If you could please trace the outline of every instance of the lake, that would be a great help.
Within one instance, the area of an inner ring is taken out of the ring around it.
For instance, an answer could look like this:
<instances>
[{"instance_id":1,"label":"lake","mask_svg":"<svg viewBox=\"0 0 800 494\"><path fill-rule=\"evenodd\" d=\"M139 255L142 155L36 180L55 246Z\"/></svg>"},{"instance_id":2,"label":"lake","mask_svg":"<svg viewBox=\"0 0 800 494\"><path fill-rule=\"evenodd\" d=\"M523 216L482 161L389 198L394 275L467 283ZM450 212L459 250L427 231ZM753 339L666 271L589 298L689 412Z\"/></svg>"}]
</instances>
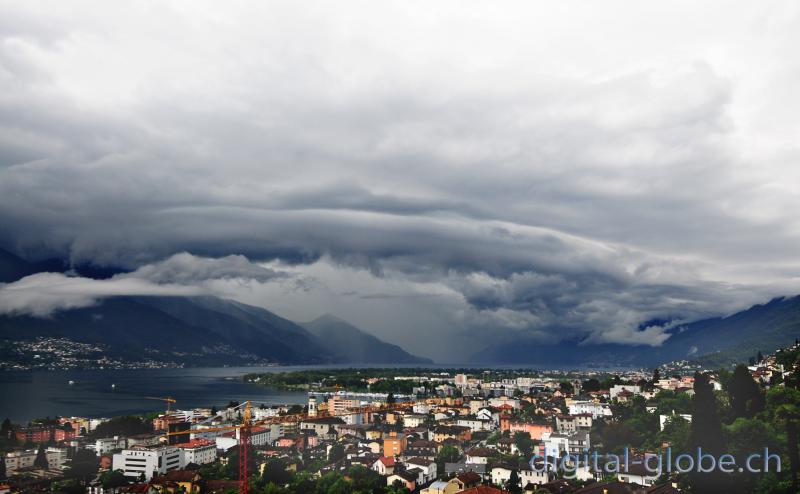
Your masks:
<instances>
[{"instance_id":1,"label":"lake","mask_svg":"<svg viewBox=\"0 0 800 494\"><path fill-rule=\"evenodd\" d=\"M307 393L276 390L243 382L241 377L247 373L292 371L329 368L368 368L372 367L417 368L419 364L363 365L342 365L267 367L194 368L174 369L41 371L0 371L0 420L7 417L16 423L25 423L35 418L61 416L107 417L165 410L165 402L145 399L146 396L173 397L178 401L172 407L187 409L197 407L224 406L231 400L240 402L249 400L256 404L306 404ZM426 364L424 368L485 368L479 365L464 364ZM528 366L514 365L496 365L492 367L517 369Z\"/></svg>"},{"instance_id":2,"label":"lake","mask_svg":"<svg viewBox=\"0 0 800 494\"><path fill-rule=\"evenodd\" d=\"M228 368L196 368L174 369L51 371L20 371L0 372L0 420L6 417L17 423L25 423L33 418L60 416L106 417L164 410L166 403L156 400L147 400L147 396L163 397L170 396L178 401L172 408L189 408L205 406L223 406L231 400L242 402L249 399L255 404L306 403L307 393L276 390L243 382L240 376L252 372L273 372L289 370L301 370L307 367L232 367Z\"/></svg>"}]
</instances>

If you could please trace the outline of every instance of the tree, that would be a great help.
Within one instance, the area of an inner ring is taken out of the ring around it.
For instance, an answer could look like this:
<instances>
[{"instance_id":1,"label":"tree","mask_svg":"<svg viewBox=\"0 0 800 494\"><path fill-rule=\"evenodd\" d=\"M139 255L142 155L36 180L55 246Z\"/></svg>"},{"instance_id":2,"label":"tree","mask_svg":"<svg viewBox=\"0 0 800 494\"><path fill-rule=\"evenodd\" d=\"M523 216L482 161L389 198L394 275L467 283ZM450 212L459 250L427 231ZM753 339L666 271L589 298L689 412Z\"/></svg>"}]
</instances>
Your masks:
<instances>
[{"instance_id":1,"label":"tree","mask_svg":"<svg viewBox=\"0 0 800 494\"><path fill-rule=\"evenodd\" d=\"M7 477L7 471L5 459L5 455L0 454L0 481L5 480Z\"/></svg>"},{"instance_id":2,"label":"tree","mask_svg":"<svg viewBox=\"0 0 800 494\"><path fill-rule=\"evenodd\" d=\"M13 428L9 418L5 418L0 426L0 437L3 439L11 439L12 431L13 433Z\"/></svg>"},{"instance_id":3,"label":"tree","mask_svg":"<svg viewBox=\"0 0 800 494\"><path fill-rule=\"evenodd\" d=\"M329 451L328 458L330 462L334 463L344 458L345 455L343 447L338 443L333 445Z\"/></svg>"},{"instance_id":4,"label":"tree","mask_svg":"<svg viewBox=\"0 0 800 494\"><path fill-rule=\"evenodd\" d=\"M105 489L116 489L128 485L128 480L124 474L121 470L115 470L111 471L107 471L102 473L100 477L100 481L102 485Z\"/></svg>"},{"instance_id":5,"label":"tree","mask_svg":"<svg viewBox=\"0 0 800 494\"><path fill-rule=\"evenodd\" d=\"M452 446L443 446L439 451L436 456L437 472L442 472L446 471L444 467L445 463L453 463L457 462L460 456L459 450Z\"/></svg>"},{"instance_id":6,"label":"tree","mask_svg":"<svg viewBox=\"0 0 800 494\"><path fill-rule=\"evenodd\" d=\"M284 485L291 481L292 475L286 468L286 462L282 459L278 458L269 460L266 464L262 476L262 480L265 482L272 483L278 485Z\"/></svg>"},{"instance_id":7,"label":"tree","mask_svg":"<svg viewBox=\"0 0 800 494\"><path fill-rule=\"evenodd\" d=\"M731 378L727 389L734 414L734 418L749 418L753 416L763 408L763 400L760 400L761 390L752 377L746 365L740 364L735 369Z\"/></svg>"},{"instance_id":8,"label":"tree","mask_svg":"<svg viewBox=\"0 0 800 494\"><path fill-rule=\"evenodd\" d=\"M581 387L583 391L590 392L599 391L601 388L601 384L598 380L594 378L590 378L582 383Z\"/></svg>"},{"instance_id":9,"label":"tree","mask_svg":"<svg viewBox=\"0 0 800 494\"><path fill-rule=\"evenodd\" d=\"M695 394L692 401L693 410L690 437L690 451L694 452L701 447L704 454L711 454L718 458L724 452L725 448L721 422L718 415L716 398L707 374L696 372L694 376L694 388ZM718 472L705 473L693 472L690 477L693 492L712 493L728 493L726 479Z\"/></svg>"},{"instance_id":10,"label":"tree","mask_svg":"<svg viewBox=\"0 0 800 494\"><path fill-rule=\"evenodd\" d=\"M48 469L49 465L44 447L41 444L38 449L36 457L34 461L34 467L41 469Z\"/></svg>"},{"instance_id":11,"label":"tree","mask_svg":"<svg viewBox=\"0 0 800 494\"><path fill-rule=\"evenodd\" d=\"M389 405L395 404L396 403L396 399L393 393L389 392L386 399L386 404Z\"/></svg>"},{"instance_id":12,"label":"tree","mask_svg":"<svg viewBox=\"0 0 800 494\"><path fill-rule=\"evenodd\" d=\"M659 368L655 368L653 372L653 377L652 379L653 383L656 383L661 379L660 370Z\"/></svg>"},{"instance_id":13,"label":"tree","mask_svg":"<svg viewBox=\"0 0 800 494\"><path fill-rule=\"evenodd\" d=\"M529 433L520 431L515 433L514 438L514 443L519 451L525 456L528 457L532 455L535 444L531 438Z\"/></svg>"},{"instance_id":14,"label":"tree","mask_svg":"<svg viewBox=\"0 0 800 494\"><path fill-rule=\"evenodd\" d=\"M787 447L790 464L791 482L791 492L798 492L798 473L800 470L800 450L798 450L798 424L800 424L800 391L792 388L782 387L771 388L767 396L767 401L768 411L775 421L782 426L786 433Z\"/></svg>"},{"instance_id":15,"label":"tree","mask_svg":"<svg viewBox=\"0 0 800 494\"><path fill-rule=\"evenodd\" d=\"M72 477L78 479L81 483L85 485L90 477L94 476L97 472L99 468L99 459L93 451L86 449L79 449L73 457L67 474Z\"/></svg>"},{"instance_id":16,"label":"tree","mask_svg":"<svg viewBox=\"0 0 800 494\"><path fill-rule=\"evenodd\" d=\"M520 485L520 480L519 475L516 469L511 471L509 479L507 483L507 490L512 494L522 494L522 488Z\"/></svg>"},{"instance_id":17,"label":"tree","mask_svg":"<svg viewBox=\"0 0 800 494\"><path fill-rule=\"evenodd\" d=\"M91 436L97 438L119 436L128 436L150 432L153 430L151 421L137 416L122 416L113 418L100 424L91 432Z\"/></svg>"}]
</instances>

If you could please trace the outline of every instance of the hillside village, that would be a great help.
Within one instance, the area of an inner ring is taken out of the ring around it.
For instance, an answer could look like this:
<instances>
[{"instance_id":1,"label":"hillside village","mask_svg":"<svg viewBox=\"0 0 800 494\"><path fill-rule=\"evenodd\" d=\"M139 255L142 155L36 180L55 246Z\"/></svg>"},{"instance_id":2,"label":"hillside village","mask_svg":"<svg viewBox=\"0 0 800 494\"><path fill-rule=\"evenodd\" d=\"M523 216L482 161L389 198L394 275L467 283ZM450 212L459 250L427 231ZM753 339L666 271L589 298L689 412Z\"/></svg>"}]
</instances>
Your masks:
<instances>
[{"instance_id":1,"label":"hillside village","mask_svg":"<svg viewBox=\"0 0 800 494\"><path fill-rule=\"evenodd\" d=\"M418 391L432 392L405 400L389 394L380 399L348 396L346 390L322 395L310 394L306 405L254 406L232 402L224 408L177 409L150 417L119 417L108 419L74 417L40 420L22 427L4 421L0 435L5 452L0 463L0 494L16 492L159 493L187 492L210 493L239 492L239 447L244 410L251 417L249 471L252 492L279 493L304 492L363 492L439 494L563 493L600 494L668 494L684 492L681 478L653 474L637 464L611 475L577 456L569 462L569 472L544 469L530 458L558 459L591 451L610 453L628 446L635 457L644 458L667 447L683 447L693 418L692 405L696 376L662 376L658 370L653 373L633 372L600 380L519 377L487 382L480 373L431 377L427 375L372 378L411 381ZM755 361L746 370L753 387L764 390L793 382L800 345L796 345ZM726 372L702 374L703 380L721 397L734 378ZM638 423L647 423L647 433L636 434Z\"/></svg>"}]
</instances>

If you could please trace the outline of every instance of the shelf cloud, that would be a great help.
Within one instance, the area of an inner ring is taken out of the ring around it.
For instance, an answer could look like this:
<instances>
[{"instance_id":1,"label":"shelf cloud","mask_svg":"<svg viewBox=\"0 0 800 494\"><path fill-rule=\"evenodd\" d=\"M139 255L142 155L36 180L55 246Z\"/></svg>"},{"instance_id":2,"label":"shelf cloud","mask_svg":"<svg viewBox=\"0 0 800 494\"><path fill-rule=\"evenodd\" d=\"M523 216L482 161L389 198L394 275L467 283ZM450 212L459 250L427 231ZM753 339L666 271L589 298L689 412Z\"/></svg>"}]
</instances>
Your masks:
<instances>
[{"instance_id":1,"label":"shelf cloud","mask_svg":"<svg viewBox=\"0 0 800 494\"><path fill-rule=\"evenodd\" d=\"M87 1L68 5L32 3L0 6L0 246L30 259L60 256L73 262L125 268L130 273L102 281L43 273L0 288L0 311L48 314L57 308L86 306L109 294L221 293L303 321L331 311L424 355L432 351L419 335L474 345L505 338L583 338L587 341L659 345L667 337L662 327L641 325L653 319L686 320L727 313L772 296L799 292L800 182L796 81L800 12L792 1L775 5L675 2L659 13L634 1L611 5L511 3L501 8L490 3L348 2L302 8L291 1L219 6L209 2L116 5ZM35 304L22 295L37 293L45 300Z\"/></svg>"}]
</instances>

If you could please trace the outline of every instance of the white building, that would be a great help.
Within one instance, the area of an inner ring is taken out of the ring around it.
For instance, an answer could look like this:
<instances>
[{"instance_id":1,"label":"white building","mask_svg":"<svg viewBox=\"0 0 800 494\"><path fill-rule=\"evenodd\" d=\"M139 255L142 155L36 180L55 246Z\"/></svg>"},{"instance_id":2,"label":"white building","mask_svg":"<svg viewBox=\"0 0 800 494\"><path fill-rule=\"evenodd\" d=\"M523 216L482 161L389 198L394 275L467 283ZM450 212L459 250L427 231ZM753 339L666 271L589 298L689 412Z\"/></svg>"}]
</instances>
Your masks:
<instances>
[{"instance_id":1,"label":"white building","mask_svg":"<svg viewBox=\"0 0 800 494\"><path fill-rule=\"evenodd\" d=\"M263 420L263 419L276 417L280 415L280 408L276 407L255 407L251 409L252 416L254 420Z\"/></svg>"},{"instance_id":2,"label":"white building","mask_svg":"<svg viewBox=\"0 0 800 494\"><path fill-rule=\"evenodd\" d=\"M413 406L413 410L414 414L425 415L427 415L430 411L430 407L428 404L424 403L417 403Z\"/></svg>"},{"instance_id":3,"label":"white building","mask_svg":"<svg viewBox=\"0 0 800 494\"><path fill-rule=\"evenodd\" d=\"M493 485L504 487L506 486L510 478L512 471L511 469L505 466L497 466L491 469L491 481Z\"/></svg>"},{"instance_id":4,"label":"white building","mask_svg":"<svg viewBox=\"0 0 800 494\"><path fill-rule=\"evenodd\" d=\"M409 469L417 468L422 471L423 480L423 484L435 480L437 476L437 466L435 462L427 459L417 457L417 458L406 459L405 463Z\"/></svg>"},{"instance_id":5,"label":"white building","mask_svg":"<svg viewBox=\"0 0 800 494\"><path fill-rule=\"evenodd\" d=\"M62 470L67 460L68 456L68 448L64 447L48 447L46 451L46 455L48 462L48 470L58 471Z\"/></svg>"},{"instance_id":6,"label":"white building","mask_svg":"<svg viewBox=\"0 0 800 494\"><path fill-rule=\"evenodd\" d=\"M10 475L18 470L32 467L37 456L37 452L34 448L29 450L22 450L12 451L7 454L5 458L6 464L6 472Z\"/></svg>"},{"instance_id":7,"label":"white building","mask_svg":"<svg viewBox=\"0 0 800 494\"><path fill-rule=\"evenodd\" d=\"M174 445L181 450L183 456L182 461L184 466L191 463L199 465L214 463L217 458L217 448L215 442L205 439L195 439L185 443Z\"/></svg>"},{"instance_id":8,"label":"white building","mask_svg":"<svg viewBox=\"0 0 800 494\"><path fill-rule=\"evenodd\" d=\"M112 470L122 470L125 476L136 479L143 474L145 479L149 480L155 475L159 475L174 470L182 468L186 465L182 463L183 455L181 449L173 446L150 447L149 448L139 447L132 449L127 449L113 455Z\"/></svg>"},{"instance_id":9,"label":"white building","mask_svg":"<svg viewBox=\"0 0 800 494\"><path fill-rule=\"evenodd\" d=\"M581 454L590 448L590 436L588 432L584 431L579 431L571 434L547 433L542 434L542 441L544 445L544 450L545 456L558 458L567 453L572 454Z\"/></svg>"},{"instance_id":10,"label":"white building","mask_svg":"<svg viewBox=\"0 0 800 494\"><path fill-rule=\"evenodd\" d=\"M474 431L492 430L494 427L494 423L491 419L480 418L482 419L474 418L460 418L455 421L457 426L467 427Z\"/></svg>"},{"instance_id":11,"label":"white building","mask_svg":"<svg viewBox=\"0 0 800 494\"><path fill-rule=\"evenodd\" d=\"M635 395L641 395L641 387L637 385L613 385L609 391L610 398L613 399L617 398L619 394L623 391L627 391Z\"/></svg>"},{"instance_id":12,"label":"white building","mask_svg":"<svg viewBox=\"0 0 800 494\"><path fill-rule=\"evenodd\" d=\"M95 440L94 449L98 455L103 455L118 450L128 448L127 440L125 437L116 436L109 438L102 438Z\"/></svg>"},{"instance_id":13,"label":"white building","mask_svg":"<svg viewBox=\"0 0 800 494\"><path fill-rule=\"evenodd\" d=\"M548 483L551 479L550 478L550 472L546 471L541 471L529 469L524 469L519 471L520 482L520 486L523 487L527 486L529 484L540 485Z\"/></svg>"},{"instance_id":14,"label":"white building","mask_svg":"<svg viewBox=\"0 0 800 494\"><path fill-rule=\"evenodd\" d=\"M423 415L413 414L408 414L403 416L403 424L405 427L414 428L424 425L427 416Z\"/></svg>"},{"instance_id":15,"label":"white building","mask_svg":"<svg viewBox=\"0 0 800 494\"><path fill-rule=\"evenodd\" d=\"M612 417L612 412L608 404L602 403L596 403L592 401L574 401L569 406L569 415L574 415L589 414L594 419L602 417Z\"/></svg>"}]
</instances>

